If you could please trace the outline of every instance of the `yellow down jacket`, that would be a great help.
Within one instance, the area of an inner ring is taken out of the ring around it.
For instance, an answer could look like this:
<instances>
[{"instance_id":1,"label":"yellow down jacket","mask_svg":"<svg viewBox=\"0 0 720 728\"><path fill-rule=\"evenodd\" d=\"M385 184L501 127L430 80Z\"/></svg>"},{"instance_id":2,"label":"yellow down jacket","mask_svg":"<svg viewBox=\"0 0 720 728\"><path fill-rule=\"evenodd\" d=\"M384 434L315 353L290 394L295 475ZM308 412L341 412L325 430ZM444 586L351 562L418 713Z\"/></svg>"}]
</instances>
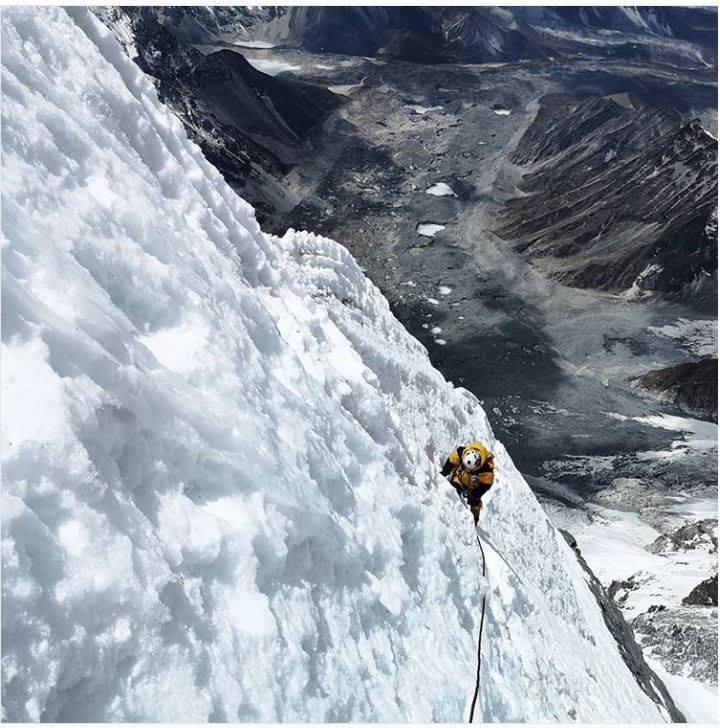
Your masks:
<instances>
[{"instance_id":1,"label":"yellow down jacket","mask_svg":"<svg viewBox=\"0 0 720 728\"><path fill-rule=\"evenodd\" d=\"M493 484L495 467L493 455L485 446L478 442L474 442L467 445L459 447L450 454L441 472L445 476L451 475L450 481L455 488L463 488L471 492L476 489L481 488L484 492ZM474 449L480 456L480 467L472 471L465 468L462 462L462 456L466 449Z\"/></svg>"}]
</instances>

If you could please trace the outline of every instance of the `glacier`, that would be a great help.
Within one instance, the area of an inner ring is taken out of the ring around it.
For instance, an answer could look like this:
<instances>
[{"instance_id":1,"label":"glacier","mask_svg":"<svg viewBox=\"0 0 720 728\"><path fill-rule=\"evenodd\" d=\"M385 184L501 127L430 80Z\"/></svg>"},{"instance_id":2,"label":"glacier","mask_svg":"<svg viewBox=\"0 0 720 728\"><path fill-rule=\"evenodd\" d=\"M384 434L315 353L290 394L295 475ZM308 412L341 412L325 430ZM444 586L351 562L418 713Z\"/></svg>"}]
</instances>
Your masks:
<instances>
[{"instance_id":1,"label":"glacier","mask_svg":"<svg viewBox=\"0 0 720 728\"><path fill-rule=\"evenodd\" d=\"M472 700L481 599L487 597L478 719L487 722L657 722L670 719L662 700L643 691L623 658L574 553L547 517L491 429L476 397L444 380L346 250L328 239L292 230L279 239L262 233L248 204L235 195L158 100L154 88L87 8L2 8L2 476L2 696L4 721L414 721L463 721ZM449 451L460 442L478 439L494 449L499 474L480 521L489 574L483 579L471 519L437 470Z\"/></svg>"}]
</instances>

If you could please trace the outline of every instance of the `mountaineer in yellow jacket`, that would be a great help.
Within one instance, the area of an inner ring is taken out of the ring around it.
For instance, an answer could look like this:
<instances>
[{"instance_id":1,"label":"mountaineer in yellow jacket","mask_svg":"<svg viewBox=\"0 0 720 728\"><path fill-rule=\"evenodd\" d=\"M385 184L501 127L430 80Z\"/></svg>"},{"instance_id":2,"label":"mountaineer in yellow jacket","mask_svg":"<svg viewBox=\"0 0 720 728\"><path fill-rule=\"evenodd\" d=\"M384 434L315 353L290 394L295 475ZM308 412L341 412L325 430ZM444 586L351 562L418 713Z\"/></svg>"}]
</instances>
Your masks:
<instances>
[{"instance_id":1,"label":"mountaineer in yellow jacket","mask_svg":"<svg viewBox=\"0 0 720 728\"><path fill-rule=\"evenodd\" d=\"M466 501L477 524L482 504L481 498L490 488L494 482L494 473L495 467L493 455L485 446L478 442L473 442L467 445L459 447L449 455L440 473L446 477L456 490L459 496Z\"/></svg>"}]
</instances>

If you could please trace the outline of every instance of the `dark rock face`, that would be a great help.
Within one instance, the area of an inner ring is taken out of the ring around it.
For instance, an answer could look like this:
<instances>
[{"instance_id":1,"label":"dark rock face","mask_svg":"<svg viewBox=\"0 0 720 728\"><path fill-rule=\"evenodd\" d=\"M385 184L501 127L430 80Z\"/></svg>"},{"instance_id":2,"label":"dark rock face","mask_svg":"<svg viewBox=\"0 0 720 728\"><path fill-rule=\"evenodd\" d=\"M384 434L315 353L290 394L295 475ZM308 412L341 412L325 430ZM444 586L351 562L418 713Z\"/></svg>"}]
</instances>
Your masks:
<instances>
[{"instance_id":1,"label":"dark rock face","mask_svg":"<svg viewBox=\"0 0 720 728\"><path fill-rule=\"evenodd\" d=\"M297 146L305 135L324 118L327 113L339 105L339 99L326 89L302 82L269 76L255 69L237 52L225 50L202 57L186 79L196 91L196 97L206 110L224 122L242 130L259 144L262 140L280 156L287 156L291 162L293 155L288 149Z\"/></svg>"},{"instance_id":2,"label":"dark rock face","mask_svg":"<svg viewBox=\"0 0 720 728\"><path fill-rule=\"evenodd\" d=\"M708 518L684 525L670 535L664 534L658 537L648 548L651 553L660 554L680 550L707 549L709 553L716 553L718 546L716 533L718 525L718 519Z\"/></svg>"},{"instance_id":3,"label":"dark rock face","mask_svg":"<svg viewBox=\"0 0 720 728\"><path fill-rule=\"evenodd\" d=\"M647 38L672 38L691 42L703 48L708 63L716 58L717 36L717 14L714 8L644 7L622 7L554 6L518 8L516 14L537 29L556 29L592 37L608 32ZM628 43L626 48L618 49L633 57L631 53L641 54L642 50L636 44Z\"/></svg>"},{"instance_id":4,"label":"dark rock face","mask_svg":"<svg viewBox=\"0 0 720 728\"><path fill-rule=\"evenodd\" d=\"M313 52L326 52L362 56L381 55L390 58L429 63L441 60L440 50L442 46L441 29L436 12L420 7L377 7L304 6L288 8L260 31L262 37Z\"/></svg>"},{"instance_id":5,"label":"dark rock face","mask_svg":"<svg viewBox=\"0 0 720 728\"><path fill-rule=\"evenodd\" d=\"M257 23L254 31L257 37L308 51L367 56L376 55L406 61L428 63L455 61L473 62L534 60L568 56L607 56L655 60L695 66L699 57L709 64L715 59L717 15L711 9L699 8L691 12L670 8L597 8L399 7L313 6L277 8L275 17L266 22ZM626 35L626 43L613 42L611 47L596 40L607 40L608 31ZM678 47L678 40L684 41L688 47Z\"/></svg>"},{"instance_id":6,"label":"dark rock face","mask_svg":"<svg viewBox=\"0 0 720 728\"><path fill-rule=\"evenodd\" d=\"M514 10L486 7L445 9L443 16L446 53L451 59L466 62L479 62L544 59L553 53L549 45L540 39L531 27L522 22L518 23L511 15Z\"/></svg>"},{"instance_id":7,"label":"dark rock face","mask_svg":"<svg viewBox=\"0 0 720 728\"><path fill-rule=\"evenodd\" d=\"M691 591L681 602L685 605L718 606L718 576L717 574L703 581L694 588Z\"/></svg>"},{"instance_id":8,"label":"dark rock face","mask_svg":"<svg viewBox=\"0 0 720 728\"><path fill-rule=\"evenodd\" d=\"M689 676L697 680L717 685L718 658L717 610L712 608L692 607L676 607L674 608L653 608L633 619L630 625L640 633L643 647L651 648L671 673Z\"/></svg>"},{"instance_id":9,"label":"dark rock face","mask_svg":"<svg viewBox=\"0 0 720 728\"><path fill-rule=\"evenodd\" d=\"M635 381L644 388L665 401L670 401L688 412L717 422L718 380L718 360L714 358L695 362L690 362L667 368L650 371Z\"/></svg>"},{"instance_id":10,"label":"dark rock face","mask_svg":"<svg viewBox=\"0 0 720 728\"><path fill-rule=\"evenodd\" d=\"M630 301L656 294L714 308L717 285L717 143L696 121L685 122L676 111L653 108L629 93L608 96L580 99L557 95L545 96L536 118L516 148L513 160L527 170L519 187L524 195L508 201L497 233L527 254L540 270L568 285L623 293Z\"/></svg>"},{"instance_id":11,"label":"dark rock face","mask_svg":"<svg viewBox=\"0 0 720 728\"><path fill-rule=\"evenodd\" d=\"M240 41L251 38L254 29L273 20L281 8L258 6L156 6L151 9L151 13L163 27L175 37L181 44L197 44L212 43L220 39L228 41ZM130 16L141 8L128 6L121 9ZM97 7L96 12L102 14L103 10Z\"/></svg>"},{"instance_id":12,"label":"dark rock face","mask_svg":"<svg viewBox=\"0 0 720 728\"><path fill-rule=\"evenodd\" d=\"M388 30L397 14L388 8L376 7L361 7L355 8L334 6L330 7L307 6L288 8L262 31L263 37L273 41L278 41L313 52L326 52L365 56L375 53L381 46Z\"/></svg>"},{"instance_id":13,"label":"dark rock face","mask_svg":"<svg viewBox=\"0 0 720 728\"><path fill-rule=\"evenodd\" d=\"M561 530L561 534L574 551L579 562L588 577L587 582L601 610L606 625L616 641L624 661L645 693L653 700L667 710L673 722L685 722L685 717L677 707L664 684L645 661L642 650L636 641L633 631L626 621L622 613L611 597L605 590L583 557L575 539L569 532Z\"/></svg>"},{"instance_id":14,"label":"dark rock face","mask_svg":"<svg viewBox=\"0 0 720 728\"><path fill-rule=\"evenodd\" d=\"M98 15L116 34L140 68L153 78L160 98L182 121L190 137L199 144L208 158L238 191L262 212L286 207L285 194L279 180L303 153L308 135L340 103L340 99L325 88L302 82L269 76L253 68L240 53L223 49L205 56L191 45L201 39L208 43L215 29L199 7L196 15L184 14L185 8L98 8ZM121 26L130 31L131 41L118 30Z\"/></svg>"},{"instance_id":15,"label":"dark rock face","mask_svg":"<svg viewBox=\"0 0 720 728\"><path fill-rule=\"evenodd\" d=\"M577 549L579 548L576 540L574 536L568 531L564 529L558 529L568 545L573 549Z\"/></svg>"},{"instance_id":16,"label":"dark rock face","mask_svg":"<svg viewBox=\"0 0 720 728\"><path fill-rule=\"evenodd\" d=\"M634 577L630 576L629 578L622 580L613 580L610 585L607 591L608 598L621 605L622 605L626 602L631 591L635 589L637 585Z\"/></svg>"},{"instance_id":17,"label":"dark rock face","mask_svg":"<svg viewBox=\"0 0 720 728\"><path fill-rule=\"evenodd\" d=\"M497 60L569 57L578 55L663 61L682 65L695 63L687 56L687 50L663 44L662 40L681 39L697 47L705 62L712 63L716 57L716 15L712 10L700 8L697 13L687 13L671 8L572 7L517 7L513 8L477 8L465 12L476 20L470 25L481 25L484 44L473 43L474 35L470 28L461 39L466 53L460 56L474 60L489 60L488 55ZM607 40L608 33L621 34L627 39L624 43L614 43L612 48L597 40ZM468 50L476 52L475 58Z\"/></svg>"}]
</instances>

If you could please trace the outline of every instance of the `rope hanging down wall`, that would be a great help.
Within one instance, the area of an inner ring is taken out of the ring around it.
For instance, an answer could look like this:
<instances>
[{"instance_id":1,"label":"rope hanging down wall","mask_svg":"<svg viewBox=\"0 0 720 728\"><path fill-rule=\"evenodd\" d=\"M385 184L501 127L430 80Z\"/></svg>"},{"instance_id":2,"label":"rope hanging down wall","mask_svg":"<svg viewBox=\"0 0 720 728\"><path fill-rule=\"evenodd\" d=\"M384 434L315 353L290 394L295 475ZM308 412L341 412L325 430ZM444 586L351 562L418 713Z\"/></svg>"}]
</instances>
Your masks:
<instances>
[{"instance_id":1,"label":"rope hanging down wall","mask_svg":"<svg viewBox=\"0 0 720 728\"><path fill-rule=\"evenodd\" d=\"M481 657L482 639L484 623L486 600L486 593L483 594L481 613L481 619L478 639L477 656L477 665L475 689L470 711L469 723L473 723L474 714L479 693L480 681ZM486 569L485 556L481 541L476 530L476 538L482 557L482 574L484 578L486 574Z\"/></svg>"}]
</instances>

